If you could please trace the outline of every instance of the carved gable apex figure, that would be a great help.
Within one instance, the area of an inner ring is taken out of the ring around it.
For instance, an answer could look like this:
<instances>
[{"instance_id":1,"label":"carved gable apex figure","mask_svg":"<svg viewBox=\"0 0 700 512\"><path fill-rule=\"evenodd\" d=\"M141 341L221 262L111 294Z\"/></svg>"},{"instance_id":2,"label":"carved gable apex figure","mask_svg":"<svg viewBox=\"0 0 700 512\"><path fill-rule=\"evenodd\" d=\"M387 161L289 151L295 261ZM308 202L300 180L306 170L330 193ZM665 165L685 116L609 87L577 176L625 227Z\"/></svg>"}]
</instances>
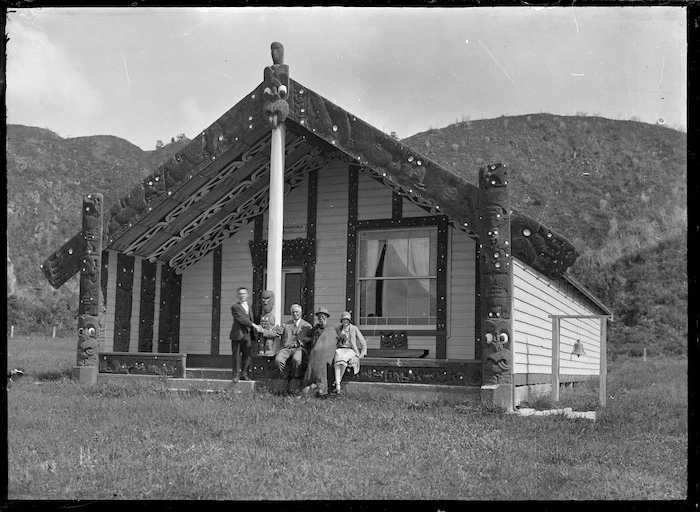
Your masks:
<instances>
[{"instance_id":1,"label":"carved gable apex figure","mask_svg":"<svg viewBox=\"0 0 700 512\"><path fill-rule=\"evenodd\" d=\"M268 119L272 128L276 128L278 124L285 121L289 113L289 105L287 100L289 96L289 67L284 64L284 48L282 44L278 42L273 42L271 46L271 54L273 61L273 65L265 68L264 72L263 113Z\"/></svg>"}]
</instances>

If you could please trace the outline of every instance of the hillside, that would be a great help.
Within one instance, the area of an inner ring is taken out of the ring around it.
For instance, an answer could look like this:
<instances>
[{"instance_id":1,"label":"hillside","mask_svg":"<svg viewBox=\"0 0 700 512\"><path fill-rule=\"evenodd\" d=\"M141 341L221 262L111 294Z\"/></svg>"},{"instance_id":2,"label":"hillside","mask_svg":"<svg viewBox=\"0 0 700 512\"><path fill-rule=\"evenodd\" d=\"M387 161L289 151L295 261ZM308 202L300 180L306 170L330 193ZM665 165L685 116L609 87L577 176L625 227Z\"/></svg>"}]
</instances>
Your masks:
<instances>
[{"instance_id":1,"label":"hillside","mask_svg":"<svg viewBox=\"0 0 700 512\"><path fill-rule=\"evenodd\" d=\"M402 141L446 167L463 174L471 183L477 183L478 169L487 163L504 162L509 165L513 206L558 231L576 245L582 255L569 271L614 310L616 320L610 327L611 354L640 353L643 346L658 354L687 353L687 135L667 128L630 121L618 121L595 117L538 114L459 123L415 135ZM109 135L65 139L46 129L12 125L7 129L8 249L16 277L17 297L32 297L44 307L43 314L65 317L67 326L71 323L65 307L77 304L77 278L71 280L56 293L37 270L44 258L80 229L80 209L82 194L98 191L104 194L106 208L132 188L135 183L186 144L186 139L153 151L145 151L124 140ZM41 319L24 319L15 321L39 324Z\"/></svg>"},{"instance_id":2,"label":"hillside","mask_svg":"<svg viewBox=\"0 0 700 512\"><path fill-rule=\"evenodd\" d=\"M687 273L687 135L664 127L629 121L620 121L594 117L537 114L466 122L417 134L402 141L443 165L462 174L473 183L478 183L478 169L487 163L506 162L510 168L510 182L513 206L548 225L569 239L582 254L569 271L615 312L615 320L609 333L612 354L641 353L643 347L656 354L687 353L688 278Z\"/></svg>"},{"instance_id":3,"label":"hillside","mask_svg":"<svg viewBox=\"0 0 700 512\"><path fill-rule=\"evenodd\" d=\"M104 194L106 208L110 206L126 193L141 179L188 142L184 139L153 151L144 151L129 142L114 136L92 136L65 139L46 129L9 124L6 136L8 257L13 263L18 295L29 295L55 293L38 269L45 258L81 229L82 194L98 192ZM58 293L71 296L77 293L77 278L73 277Z\"/></svg>"}]
</instances>

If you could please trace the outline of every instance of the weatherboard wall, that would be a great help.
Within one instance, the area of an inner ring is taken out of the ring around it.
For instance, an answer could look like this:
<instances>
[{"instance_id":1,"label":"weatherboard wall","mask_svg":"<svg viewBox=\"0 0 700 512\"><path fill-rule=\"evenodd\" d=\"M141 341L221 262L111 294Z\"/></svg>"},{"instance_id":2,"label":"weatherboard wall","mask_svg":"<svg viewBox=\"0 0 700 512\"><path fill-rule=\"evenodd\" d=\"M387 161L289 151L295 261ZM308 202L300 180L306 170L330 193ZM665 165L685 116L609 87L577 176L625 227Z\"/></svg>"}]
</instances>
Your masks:
<instances>
[{"instance_id":1,"label":"weatherboard wall","mask_svg":"<svg viewBox=\"0 0 700 512\"><path fill-rule=\"evenodd\" d=\"M336 160L330 162L327 167L318 172L317 198L316 263L314 297L315 307L325 306L331 314L331 323L338 324L341 313L346 310L345 297L346 288L345 284L347 257L347 234L349 174L347 164Z\"/></svg>"},{"instance_id":2,"label":"weatherboard wall","mask_svg":"<svg viewBox=\"0 0 700 512\"><path fill-rule=\"evenodd\" d=\"M518 375L528 374L535 375L551 375L552 366L552 319L547 316L556 314L573 315L587 315L602 314L597 308L591 306L575 288L564 280L552 280L517 260L513 260L514 294L513 308L514 354L514 373L516 377L516 384L521 383ZM600 319L562 319L560 333L560 375L598 375L600 360ZM586 355L579 357L572 355L573 347L578 338L582 341ZM534 383L531 378L528 383Z\"/></svg>"},{"instance_id":3,"label":"weatherboard wall","mask_svg":"<svg viewBox=\"0 0 700 512\"><path fill-rule=\"evenodd\" d=\"M211 252L187 269L182 275L182 286L180 312L180 352L196 354L210 354L211 348L211 331L210 327L212 319L212 302L213 252Z\"/></svg>"}]
</instances>

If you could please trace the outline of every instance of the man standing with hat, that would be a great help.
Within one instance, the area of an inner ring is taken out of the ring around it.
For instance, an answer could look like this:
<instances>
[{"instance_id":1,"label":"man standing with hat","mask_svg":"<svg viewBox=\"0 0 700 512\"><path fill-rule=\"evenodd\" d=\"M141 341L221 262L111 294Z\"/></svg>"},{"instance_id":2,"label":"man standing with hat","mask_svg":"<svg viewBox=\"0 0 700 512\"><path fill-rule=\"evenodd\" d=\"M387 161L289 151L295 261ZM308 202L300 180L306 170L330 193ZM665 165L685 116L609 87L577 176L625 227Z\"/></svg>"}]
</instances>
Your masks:
<instances>
[{"instance_id":1,"label":"man standing with hat","mask_svg":"<svg viewBox=\"0 0 700 512\"><path fill-rule=\"evenodd\" d=\"M309 356L308 365L304 379L305 391L309 391L315 387L318 396L328 396L329 378L333 376L333 362L338 336L336 330L328 324L328 320L330 315L326 307L320 306L316 312L317 322L312 331L311 336L311 350Z\"/></svg>"}]
</instances>

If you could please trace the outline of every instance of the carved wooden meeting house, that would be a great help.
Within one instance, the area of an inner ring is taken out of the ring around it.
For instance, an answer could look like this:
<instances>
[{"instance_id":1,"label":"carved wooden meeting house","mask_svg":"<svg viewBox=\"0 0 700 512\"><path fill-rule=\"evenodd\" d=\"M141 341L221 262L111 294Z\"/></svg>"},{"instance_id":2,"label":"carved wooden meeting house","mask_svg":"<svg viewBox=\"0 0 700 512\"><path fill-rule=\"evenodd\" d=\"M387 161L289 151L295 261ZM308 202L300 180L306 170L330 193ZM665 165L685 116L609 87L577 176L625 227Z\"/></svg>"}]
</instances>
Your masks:
<instances>
[{"instance_id":1,"label":"carved wooden meeting house","mask_svg":"<svg viewBox=\"0 0 700 512\"><path fill-rule=\"evenodd\" d=\"M237 287L249 287L254 311L259 311L262 290L276 292L275 317L288 321L290 304L299 303L312 325L316 307L327 307L336 326L343 311L349 311L368 341L368 353L355 380L430 385L448 385L474 391L483 399L510 406L519 401L527 387L552 383L553 324L562 356L557 361L562 383L597 378L606 323L597 316L610 316L609 310L566 273L578 255L571 242L510 204L508 166L496 162L479 169L479 184L468 183L459 171L446 169L289 77L281 45L272 44L273 64L263 70L264 81L107 210L99 193L84 196L83 229L41 265L46 278L56 289L80 271L77 376L93 381L99 373L163 373L173 376L203 375L204 369L231 369L230 306L237 301ZM271 357L254 357L253 379L276 378ZM582 342L585 354L571 355Z\"/></svg>"}]
</instances>

